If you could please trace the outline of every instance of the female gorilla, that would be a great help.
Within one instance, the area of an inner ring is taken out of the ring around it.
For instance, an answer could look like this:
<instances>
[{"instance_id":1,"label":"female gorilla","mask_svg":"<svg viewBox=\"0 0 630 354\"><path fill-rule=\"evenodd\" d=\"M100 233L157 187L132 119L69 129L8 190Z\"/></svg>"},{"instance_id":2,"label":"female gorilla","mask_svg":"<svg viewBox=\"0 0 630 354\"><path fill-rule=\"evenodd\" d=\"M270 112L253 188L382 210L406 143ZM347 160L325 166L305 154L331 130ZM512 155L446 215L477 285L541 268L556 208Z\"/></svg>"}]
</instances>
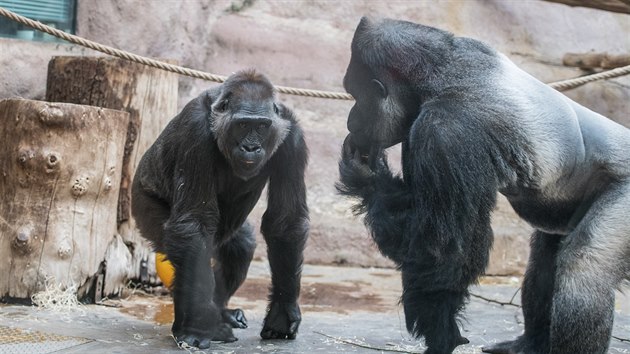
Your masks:
<instances>
[{"instance_id":1,"label":"female gorilla","mask_svg":"<svg viewBox=\"0 0 630 354\"><path fill-rule=\"evenodd\" d=\"M424 335L429 353L447 353L468 340L461 336L455 319L468 297L467 287L475 282L485 269L493 237L489 219L498 191L506 196L517 213L537 229L531 242L531 254L522 290L525 333L518 339L483 349L491 353L605 353L611 337L614 308L614 289L630 276L630 131L574 102L519 69L504 56L480 42L421 25L395 20L371 21L363 17L354 35L350 62L343 85L357 100L348 117L349 136L345 140L340 168L340 192L360 199L357 209L366 213L365 221L381 251L400 265L404 289L402 297L408 331L419 337ZM381 150L402 141L402 178L391 174Z\"/></svg>"},{"instance_id":2,"label":"female gorilla","mask_svg":"<svg viewBox=\"0 0 630 354\"><path fill-rule=\"evenodd\" d=\"M190 102L168 125L143 157L137 169L132 188L132 211L142 235L151 241L157 250L167 255L176 271L172 290L175 308L175 317L172 330L177 341L201 348L208 348L211 341L235 341L231 328L245 328L247 323L241 310L226 309L228 301L245 279L255 246L254 235L246 220L268 181L268 207L263 217L261 229L267 245L272 277L270 303L261 334L263 338L295 338L301 318L297 302L300 288L300 278L304 247L308 231L308 212L305 193L304 176L307 160L307 150L302 132L290 110L276 101L273 87L266 77L253 71L243 71L230 76L224 84L205 92Z\"/></svg>"}]
</instances>

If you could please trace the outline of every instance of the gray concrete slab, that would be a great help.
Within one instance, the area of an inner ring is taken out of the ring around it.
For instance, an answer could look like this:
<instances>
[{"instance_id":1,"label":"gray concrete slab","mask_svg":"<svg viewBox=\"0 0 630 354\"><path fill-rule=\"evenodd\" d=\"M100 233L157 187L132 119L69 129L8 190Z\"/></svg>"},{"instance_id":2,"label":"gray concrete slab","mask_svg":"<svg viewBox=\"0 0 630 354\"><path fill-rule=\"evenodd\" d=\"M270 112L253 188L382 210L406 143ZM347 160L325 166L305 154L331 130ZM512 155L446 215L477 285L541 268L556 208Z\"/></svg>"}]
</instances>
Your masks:
<instances>
[{"instance_id":1,"label":"gray concrete slab","mask_svg":"<svg viewBox=\"0 0 630 354\"><path fill-rule=\"evenodd\" d=\"M424 348L420 342L411 338L405 331L403 311L398 304L401 288L399 275L395 270L387 269L344 268L306 265L304 271L301 304L303 319L298 338L293 341L262 341L259 336L265 311L266 298L269 281L267 265L262 262L253 262L247 281L234 297L230 305L244 309L249 321L249 328L235 331L238 341L230 344L218 344L204 351L190 351L198 353L368 353L393 351L422 352ZM19 342L8 347L2 328L39 335L39 344L46 343L43 334L60 336L69 343L77 342L74 346L55 349L55 353L184 353L176 346L170 334L170 323L172 319L172 305L169 297L136 292L122 299L105 302L110 306L86 305L72 308L44 309L30 306L0 305L0 353L47 353L41 347L35 351L29 351L28 342ZM500 305L491 301L509 303L518 288L519 278L485 278L480 285L472 289L473 296L465 311L461 331L472 343L457 348L456 353L480 353L483 345L513 338L522 332L522 315L518 303L521 295L514 296L513 305ZM613 335L619 338L630 338L630 310L627 296L619 294ZM610 353L630 353L630 343L614 338L611 343Z\"/></svg>"}]
</instances>

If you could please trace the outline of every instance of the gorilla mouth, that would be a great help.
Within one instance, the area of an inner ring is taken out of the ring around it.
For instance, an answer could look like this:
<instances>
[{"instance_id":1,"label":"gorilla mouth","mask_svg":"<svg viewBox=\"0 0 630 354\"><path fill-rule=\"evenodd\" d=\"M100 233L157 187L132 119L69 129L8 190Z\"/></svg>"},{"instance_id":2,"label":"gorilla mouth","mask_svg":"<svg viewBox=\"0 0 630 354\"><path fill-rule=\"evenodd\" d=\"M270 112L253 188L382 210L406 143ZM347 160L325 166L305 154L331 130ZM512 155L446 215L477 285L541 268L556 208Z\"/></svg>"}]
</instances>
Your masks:
<instances>
[{"instance_id":1,"label":"gorilla mouth","mask_svg":"<svg viewBox=\"0 0 630 354\"><path fill-rule=\"evenodd\" d=\"M260 163L259 160L255 159L240 159L240 168L244 171L249 171L246 173L249 173L258 168Z\"/></svg>"}]
</instances>

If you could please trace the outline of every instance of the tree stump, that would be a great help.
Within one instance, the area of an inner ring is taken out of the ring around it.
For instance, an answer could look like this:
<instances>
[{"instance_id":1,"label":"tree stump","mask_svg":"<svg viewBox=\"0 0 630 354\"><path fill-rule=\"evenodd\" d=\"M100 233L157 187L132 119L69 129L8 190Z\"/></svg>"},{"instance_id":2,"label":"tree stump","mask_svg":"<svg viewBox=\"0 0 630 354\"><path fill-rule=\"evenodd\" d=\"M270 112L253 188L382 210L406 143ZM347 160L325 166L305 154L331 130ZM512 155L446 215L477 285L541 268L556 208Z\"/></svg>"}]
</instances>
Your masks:
<instances>
[{"instance_id":1,"label":"tree stump","mask_svg":"<svg viewBox=\"0 0 630 354\"><path fill-rule=\"evenodd\" d=\"M86 283L97 271L116 232L116 209L124 146L129 116L127 112L70 104L60 104L18 99L0 100L0 214L0 298L28 299L32 294L45 289L47 285L66 287L75 286L87 292Z\"/></svg>"},{"instance_id":2,"label":"tree stump","mask_svg":"<svg viewBox=\"0 0 630 354\"><path fill-rule=\"evenodd\" d=\"M107 267L104 282L104 294L114 294L120 283L130 279L136 279L151 283L157 282L153 252L148 242L141 238L130 215L130 188L136 167L143 154L155 140L171 118L177 113L178 83L176 74L119 59L106 57L53 57L49 64L46 99L52 102L65 102L90 105L130 112L130 118L124 156L118 208L118 232L120 236L119 243L108 252Z\"/></svg>"}]
</instances>

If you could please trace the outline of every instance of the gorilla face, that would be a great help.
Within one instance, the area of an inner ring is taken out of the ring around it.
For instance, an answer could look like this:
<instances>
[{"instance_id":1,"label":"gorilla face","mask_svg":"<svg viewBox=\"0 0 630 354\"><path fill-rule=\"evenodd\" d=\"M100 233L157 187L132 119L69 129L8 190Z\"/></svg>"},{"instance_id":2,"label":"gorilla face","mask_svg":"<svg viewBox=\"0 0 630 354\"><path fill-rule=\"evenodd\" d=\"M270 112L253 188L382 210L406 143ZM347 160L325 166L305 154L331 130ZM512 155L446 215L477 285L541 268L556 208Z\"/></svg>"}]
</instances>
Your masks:
<instances>
[{"instance_id":1,"label":"gorilla face","mask_svg":"<svg viewBox=\"0 0 630 354\"><path fill-rule=\"evenodd\" d=\"M401 83L393 84L393 80L387 75L379 75L364 64L353 54L344 79L344 87L355 99L355 103L349 114L347 125L353 143L362 151L367 151L372 147L382 149L387 148L401 142L405 137L414 118L413 113L418 111L411 106L408 98L411 92L403 92L400 88L406 87Z\"/></svg>"},{"instance_id":2,"label":"gorilla face","mask_svg":"<svg viewBox=\"0 0 630 354\"><path fill-rule=\"evenodd\" d=\"M232 158L230 158L233 170L236 175L244 179L248 179L257 174L265 163L269 154L270 146L274 144L269 137L271 133L272 120L264 116L252 116L254 117L243 116L234 118L228 133L234 143L230 153Z\"/></svg>"},{"instance_id":3,"label":"gorilla face","mask_svg":"<svg viewBox=\"0 0 630 354\"><path fill-rule=\"evenodd\" d=\"M257 175L285 138L290 128L290 123L281 118L281 110L285 108L274 101L274 93L273 88L267 80L254 81L250 80L247 84L236 85L228 81L223 85L225 89L221 92L211 106L213 125L219 148L232 167L234 174L243 180L247 180Z\"/></svg>"}]
</instances>

